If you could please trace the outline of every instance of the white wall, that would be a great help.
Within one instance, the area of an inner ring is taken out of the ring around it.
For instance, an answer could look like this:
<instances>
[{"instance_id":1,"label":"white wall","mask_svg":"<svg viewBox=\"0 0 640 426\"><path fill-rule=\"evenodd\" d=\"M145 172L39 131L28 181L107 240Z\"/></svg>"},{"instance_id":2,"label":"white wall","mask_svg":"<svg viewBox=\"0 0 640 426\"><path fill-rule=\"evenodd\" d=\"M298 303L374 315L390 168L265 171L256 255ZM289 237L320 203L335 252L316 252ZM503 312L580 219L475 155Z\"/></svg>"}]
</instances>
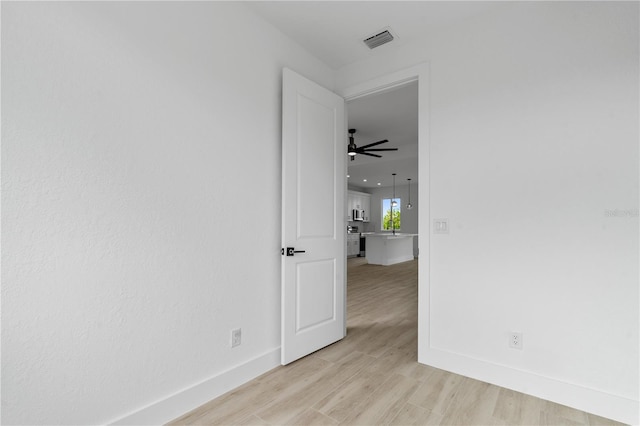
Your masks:
<instances>
[{"instance_id":1,"label":"white wall","mask_svg":"<svg viewBox=\"0 0 640 426\"><path fill-rule=\"evenodd\" d=\"M337 85L341 90L427 60L430 68L428 114L430 155L420 157L420 170L429 170L430 188L421 184L420 199L429 200L430 211L423 216L421 245L432 218L450 218L450 235L430 235L430 259L421 258L420 271L429 266L421 293L430 296L420 326L428 330L428 339L420 342L421 361L629 423L638 424L639 375L638 210L639 205L638 128L639 61L638 2L511 2L433 36L423 43L410 44L338 70ZM524 333L524 349L520 351L507 348L508 331ZM607 213L618 208L618 217Z\"/></svg>"},{"instance_id":2,"label":"white wall","mask_svg":"<svg viewBox=\"0 0 640 426\"><path fill-rule=\"evenodd\" d=\"M222 373L226 381L236 367L262 361L243 377L250 378L278 361L280 312L280 192L281 67L287 66L330 88L334 73L240 4L212 2L28 3L2 2L2 424L98 424L112 421L199 383L207 385ZM130 423L167 421L215 395L202 387L179 404L170 399L163 414L129 418ZM229 349L230 329L242 326L242 346Z\"/></svg>"}]
</instances>

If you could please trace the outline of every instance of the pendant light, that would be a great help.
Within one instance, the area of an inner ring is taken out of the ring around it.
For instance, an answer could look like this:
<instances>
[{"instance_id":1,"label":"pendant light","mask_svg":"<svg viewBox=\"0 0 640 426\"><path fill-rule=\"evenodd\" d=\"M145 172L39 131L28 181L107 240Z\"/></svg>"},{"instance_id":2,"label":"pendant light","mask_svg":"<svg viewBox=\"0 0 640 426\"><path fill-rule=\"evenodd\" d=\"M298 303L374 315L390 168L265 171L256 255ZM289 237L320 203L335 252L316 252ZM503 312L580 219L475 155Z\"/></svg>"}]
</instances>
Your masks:
<instances>
[{"instance_id":1,"label":"pendant light","mask_svg":"<svg viewBox=\"0 0 640 426\"><path fill-rule=\"evenodd\" d=\"M393 197L391 201L391 205L392 207L396 207L398 205L396 200L395 199L395 179L396 173L392 173L393 179Z\"/></svg>"},{"instance_id":2,"label":"pendant light","mask_svg":"<svg viewBox=\"0 0 640 426\"><path fill-rule=\"evenodd\" d=\"M408 192L408 203L406 207L409 210L411 210L413 206L412 206L410 198L410 184L411 178L408 178L408 187L409 185Z\"/></svg>"},{"instance_id":3,"label":"pendant light","mask_svg":"<svg viewBox=\"0 0 640 426\"><path fill-rule=\"evenodd\" d=\"M393 235L395 235L394 219L393 212L393 207L397 206L397 203L395 199L395 181L396 173L392 173L393 179L393 196L391 202L390 219L392 231Z\"/></svg>"}]
</instances>

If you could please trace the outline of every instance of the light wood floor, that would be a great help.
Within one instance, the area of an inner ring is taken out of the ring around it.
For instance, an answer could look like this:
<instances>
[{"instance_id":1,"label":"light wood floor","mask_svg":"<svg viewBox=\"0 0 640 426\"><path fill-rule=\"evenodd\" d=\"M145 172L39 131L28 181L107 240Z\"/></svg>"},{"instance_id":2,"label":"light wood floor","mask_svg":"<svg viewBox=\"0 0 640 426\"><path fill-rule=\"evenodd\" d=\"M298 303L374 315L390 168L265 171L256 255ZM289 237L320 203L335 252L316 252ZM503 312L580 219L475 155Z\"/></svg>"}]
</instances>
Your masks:
<instances>
[{"instance_id":1,"label":"light wood floor","mask_svg":"<svg viewBox=\"0 0 640 426\"><path fill-rule=\"evenodd\" d=\"M175 420L170 424L247 425L411 425L605 425L620 424L587 413L417 363L417 260L387 267L370 265L362 257L348 260L348 333L345 339L285 367L279 367Z\"/></svg>"}]
</instances>

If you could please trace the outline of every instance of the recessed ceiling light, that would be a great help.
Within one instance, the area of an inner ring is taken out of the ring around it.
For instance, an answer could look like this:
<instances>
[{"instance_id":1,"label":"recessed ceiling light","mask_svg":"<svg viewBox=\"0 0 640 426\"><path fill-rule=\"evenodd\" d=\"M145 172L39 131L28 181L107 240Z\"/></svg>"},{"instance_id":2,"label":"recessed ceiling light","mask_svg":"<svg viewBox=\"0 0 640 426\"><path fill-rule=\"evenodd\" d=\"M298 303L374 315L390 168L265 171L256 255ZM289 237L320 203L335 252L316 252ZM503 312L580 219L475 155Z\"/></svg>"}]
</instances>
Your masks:
<instances>
[{"instance_id":1,"label":"recessed ceiling light","mask_svg":"<svg viewBox=\"0 0 640 426\"><path fill-rule=\"evenodd\" d=\"M367 179L363 179L363 182L367 182Z\"/></svg>"},{"instance_id":2,"label":"recessed ceiling light","mask_svg":"<svg viewBox=\"0 0 640 426\"><path fill-rule=\"evenodd\" d=\"M350 175L348 173L347 178L350 178Z\"/></svg>"},{"instance_id":3,"label":"recessed ceiling light","mask_svg":"<svg viewBox=\"0 0 640 426\"><path fill-rule=\"evenodd\" d=\"M376 184L379 186L382 184L379 182Z\"/></svg>"}]
</instances>

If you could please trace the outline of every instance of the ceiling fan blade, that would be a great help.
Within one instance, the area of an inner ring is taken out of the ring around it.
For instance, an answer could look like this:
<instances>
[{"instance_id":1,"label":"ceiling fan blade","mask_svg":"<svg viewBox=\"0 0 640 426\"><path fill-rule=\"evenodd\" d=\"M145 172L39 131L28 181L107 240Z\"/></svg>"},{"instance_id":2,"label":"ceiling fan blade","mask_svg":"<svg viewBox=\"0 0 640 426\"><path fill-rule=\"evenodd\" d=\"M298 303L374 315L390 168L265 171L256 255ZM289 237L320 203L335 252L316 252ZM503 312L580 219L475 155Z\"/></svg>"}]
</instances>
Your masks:
<instances>
[{"instance_id":1,"label":"ceiling fan blade","mask_svg":"<svg viewBox=\"0 0 640 426\"><path fill-rule=\"evenodd\" d=\"M380 151L396 151L399 149L397 148L375 148L373 149L366 149L362 151L364 152L368 152L375 151L373 152Z\"/></svg>"},{"instance_id":2,"label":"ceiling fan blade","mask_svg":"<svg viewBox=\"0 0 640 426\"><path fill-rule=\"evenodd\" d=\"M359 152L358 154L366 155L379 158L383 158L382 157L381 155L366 153L368 152Z\"/></svg>"},{"instance_id":3,"label":"ceiling fan blade","mask_svg":"<svg viewBox=\"0 0 640 426\"><path fill-rule=\"evenodd\" d=\"M376 142L361 146L362 147L357 147L360 149L366 148L378 145L380 144L389 142L390 141L386 140L387 139Z\"/></svg>"}]
</instances>

